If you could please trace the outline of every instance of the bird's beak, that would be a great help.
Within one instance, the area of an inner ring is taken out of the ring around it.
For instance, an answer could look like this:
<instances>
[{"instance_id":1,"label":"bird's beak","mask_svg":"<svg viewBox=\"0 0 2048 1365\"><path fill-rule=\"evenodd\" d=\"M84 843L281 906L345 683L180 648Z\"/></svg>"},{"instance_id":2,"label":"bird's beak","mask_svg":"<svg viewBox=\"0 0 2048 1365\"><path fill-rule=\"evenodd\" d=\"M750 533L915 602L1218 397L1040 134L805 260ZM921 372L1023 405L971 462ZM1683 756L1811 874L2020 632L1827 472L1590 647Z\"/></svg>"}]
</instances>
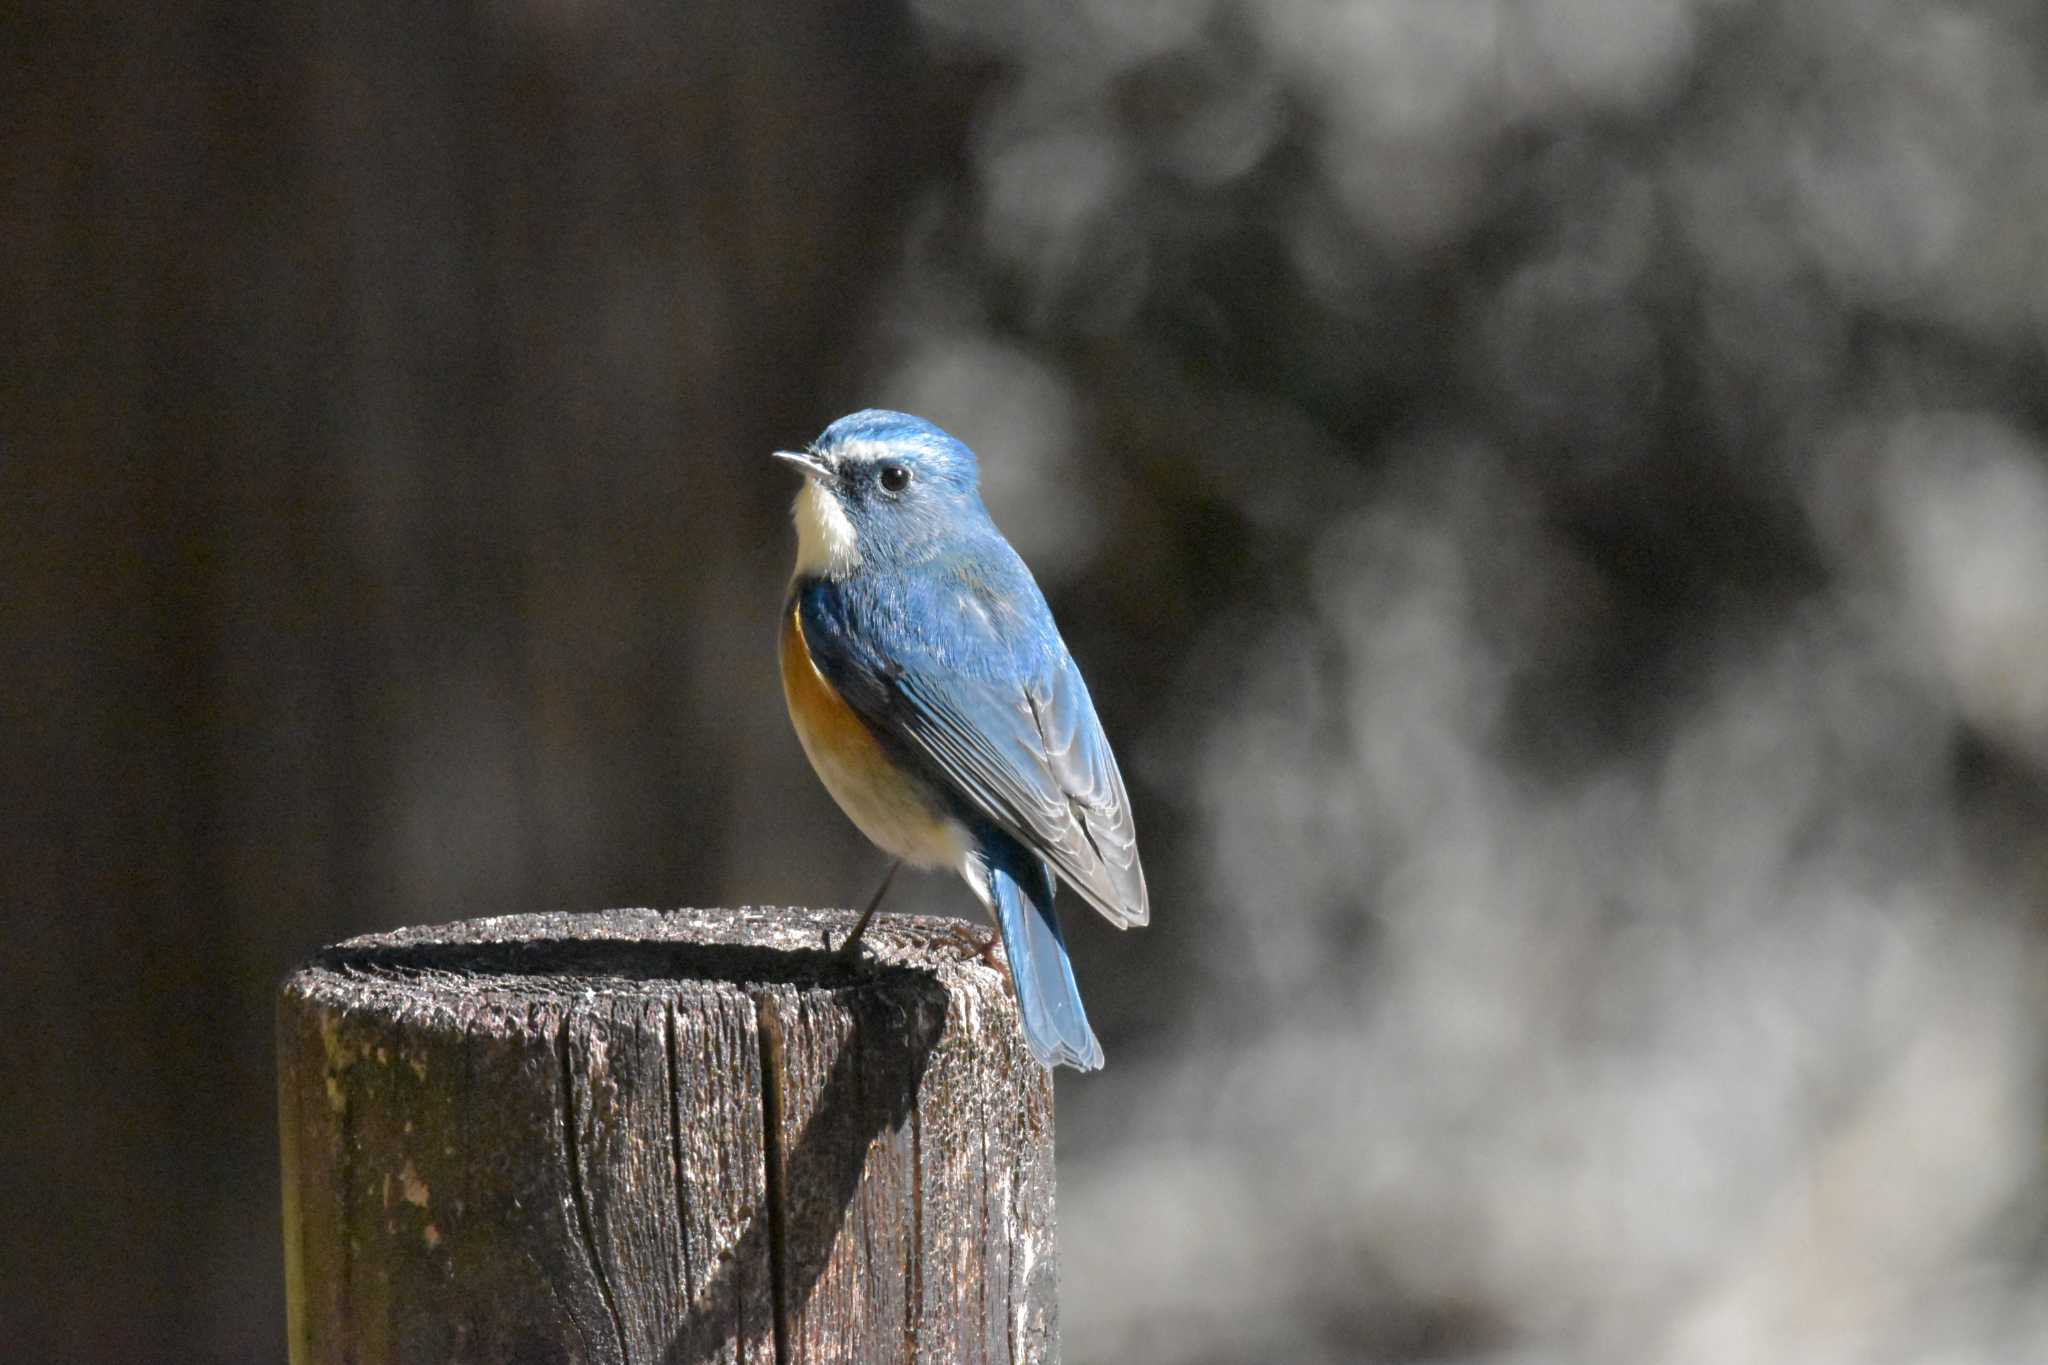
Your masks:
<instances>
[{"instance_id":1,"label":"bird's beak","mask_svg":"<svg viewBox=\"0 0 2048 1365\"><path fill-rule=\"evenodd\" d=\"M828 480L836 475L836 467L827 457L811 451L777 451L772 453L776 459L790 463L800 469L809 479Z\"/></svg>"}]
</instances>

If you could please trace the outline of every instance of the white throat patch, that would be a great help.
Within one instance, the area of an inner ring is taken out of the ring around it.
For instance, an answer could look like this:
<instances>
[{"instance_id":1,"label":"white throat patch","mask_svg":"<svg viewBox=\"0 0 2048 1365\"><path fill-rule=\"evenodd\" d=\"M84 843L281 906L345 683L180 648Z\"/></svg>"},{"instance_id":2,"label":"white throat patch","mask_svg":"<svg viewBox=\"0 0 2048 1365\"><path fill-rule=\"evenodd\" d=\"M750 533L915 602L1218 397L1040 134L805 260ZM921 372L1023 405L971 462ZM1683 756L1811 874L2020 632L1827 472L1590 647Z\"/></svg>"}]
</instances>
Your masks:
<instances>
[{"instance_id":1,"label":"white throat patch","mask_svg":"<svg viewBox=\"0 0 2048 1365\"><path fill-rule=\"evenodd\" d=\"M798 539L795 573L800 577L819 576L838 579L858 566L861 562L855 529L836 496L806 478L795 500L793 513Z\"/></svg>"}]
</instances>

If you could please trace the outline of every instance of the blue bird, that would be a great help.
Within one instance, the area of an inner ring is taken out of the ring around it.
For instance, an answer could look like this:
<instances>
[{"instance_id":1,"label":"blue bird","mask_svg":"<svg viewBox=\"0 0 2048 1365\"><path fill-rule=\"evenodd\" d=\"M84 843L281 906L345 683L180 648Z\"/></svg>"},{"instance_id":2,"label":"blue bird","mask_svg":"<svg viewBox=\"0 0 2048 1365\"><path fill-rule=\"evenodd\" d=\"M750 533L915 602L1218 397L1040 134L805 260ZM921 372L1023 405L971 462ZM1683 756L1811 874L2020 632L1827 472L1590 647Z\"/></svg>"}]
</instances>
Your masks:
<instances>
[{"instance_id":1,"label":"blue bird","mask_svg":"<svg viewBox=\"0 0 2048 1365\"><path fill-rule=\"evenodd\" d=\"M1054 906L1056 874L1119 928L1148 922L1148 898L1125 787L1083 681L1026 566L993 523L979 495L977 460L968 447L926 420L896 412L866 409L834 421L807 450L775 453L806 476L793 507L799 546L780 631L780 662L786 700L800 742L824 786L863 834L895 860L842 951L852 951L899 865L954 870L991 913L1004 946L1027 1041L1040 1063L1096 1070L1104 1055L1084 1011Z\"/></svg>"}]
</instances>

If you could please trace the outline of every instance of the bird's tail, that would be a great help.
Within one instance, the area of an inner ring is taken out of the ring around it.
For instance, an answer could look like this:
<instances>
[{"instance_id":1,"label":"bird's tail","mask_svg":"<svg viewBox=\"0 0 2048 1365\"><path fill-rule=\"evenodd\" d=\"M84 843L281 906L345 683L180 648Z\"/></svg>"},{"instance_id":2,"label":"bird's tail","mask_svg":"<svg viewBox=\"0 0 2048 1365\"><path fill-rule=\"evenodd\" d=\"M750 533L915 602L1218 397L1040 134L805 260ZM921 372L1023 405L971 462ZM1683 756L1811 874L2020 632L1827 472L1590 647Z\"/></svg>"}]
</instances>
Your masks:
<instances>
[{"instance_id":1,"label":"bird's tail","mask_svg":"<svg viewBox=\"0 0 2048 1365\"><path fill-rule=\"evenodd\" d=\"M985 847L982 863L986 881L986 897L1002 937L1027 1042L1038 1061L1048 1067L1063 1063L1084 1071L1101 1068L1104 1053L1088 1022L1053 903L1055 883L1048 865L1010 839L1000 836Z\"/></svg>"}]
</instances>

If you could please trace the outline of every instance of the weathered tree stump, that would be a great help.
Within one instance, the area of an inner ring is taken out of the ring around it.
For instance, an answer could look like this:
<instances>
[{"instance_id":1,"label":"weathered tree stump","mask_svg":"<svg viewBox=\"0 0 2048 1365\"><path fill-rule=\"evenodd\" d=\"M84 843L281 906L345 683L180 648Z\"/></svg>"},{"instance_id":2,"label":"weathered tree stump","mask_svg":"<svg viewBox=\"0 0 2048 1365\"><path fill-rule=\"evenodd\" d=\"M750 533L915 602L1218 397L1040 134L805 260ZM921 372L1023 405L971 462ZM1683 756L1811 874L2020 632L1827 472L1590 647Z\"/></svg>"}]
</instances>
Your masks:
<instances>
[{"instance_id":1,"label":"weathered tree stump","mask_svg":"<svg viewBox=\"0 0 2048 1365\"><path fill-rule=\"evenodd\" d=\"M484 1362L1043 1361L1057 1358L1052 1087L1023 1044L1006 982L960 950L947 921L884 915L868 931L869 963L850 969L825 951L853 922L845 912L702 910L501 917L358 938L328 949L284 983L279 1018L284 1206L291 1357L295 1365Z\"/></svg>"}]
</instances>

